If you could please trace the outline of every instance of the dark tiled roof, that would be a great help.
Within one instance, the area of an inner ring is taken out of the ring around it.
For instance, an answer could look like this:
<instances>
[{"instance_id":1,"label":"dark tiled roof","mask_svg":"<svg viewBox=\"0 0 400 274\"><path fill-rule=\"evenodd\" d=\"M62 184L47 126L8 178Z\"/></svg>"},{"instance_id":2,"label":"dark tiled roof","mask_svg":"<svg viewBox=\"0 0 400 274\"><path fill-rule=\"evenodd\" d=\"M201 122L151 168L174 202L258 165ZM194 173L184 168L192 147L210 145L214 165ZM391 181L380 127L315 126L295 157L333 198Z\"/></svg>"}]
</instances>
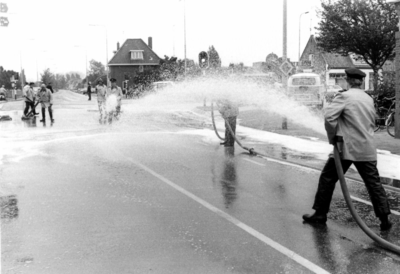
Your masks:
<instances>
[{"instance_id":1,"label":"dark tiled roof","mask_svg":"<svg viewBox=\"0 0 400 274\"><path fill-rule=\"evenodd\" d=\"M117 52L112 58L107 65L113 66L111 65L129 65L127 64L136 65L160 65L160 59L154 51L148 47L148 45L141 39L127 39ZM143 60L131 60L131 55L130 50L143 50Z\"/></svg>"},{"instance_id":2,"label":"dark tiled roof","mask_svg":"<svg viewBox=\"0 0 400 274\"><path fill-rule=\"evenodd\" d=\"M322 55L325 60L331 69L339 69L351 67L364 68L370 68L370 66L366 64L354 64L350 56L344 56L339 54L333 53L329 53L323 52Z\"/></svg>"}]
</instances>

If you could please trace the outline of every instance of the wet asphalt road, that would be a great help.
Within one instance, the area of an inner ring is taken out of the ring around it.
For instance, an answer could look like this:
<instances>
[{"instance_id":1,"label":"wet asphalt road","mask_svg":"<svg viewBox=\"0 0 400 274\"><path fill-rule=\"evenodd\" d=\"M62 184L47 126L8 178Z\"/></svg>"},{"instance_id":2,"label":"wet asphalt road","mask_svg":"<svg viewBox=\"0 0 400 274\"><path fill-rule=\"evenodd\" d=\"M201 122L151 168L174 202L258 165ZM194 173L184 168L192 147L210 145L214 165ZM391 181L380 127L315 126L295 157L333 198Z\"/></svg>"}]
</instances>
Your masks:
<instances>
[{"instance_id":1,"label":"wet asphalt road","mask_svg":"<svg viewBox=\"0 0 400 274\"><path fill-rule=\"evenodd\" d=\"M120 121L112 125L98 125L96 112L87 111L95 108L91 106L75 109L55 109L56 124L44 126L40 123L23 123L18 118L20 112L8 112L15 120L0 125L0 136L15 147L0 165L2 215L1 232L2 273L308 273L326 271L332 273L400 273L400 257L378 247L353 224L333 219L328 220L327 226L311 226L302 222L301 215L310 212L318 178L318 172L250 156L238 147L231 149L220 146L217 138L208 134L209 129L194 128L189 120L172 120L162 113L126 113ZM334 203L342 201L339 186L335 193Z\"/></svg>"}]
</instances>

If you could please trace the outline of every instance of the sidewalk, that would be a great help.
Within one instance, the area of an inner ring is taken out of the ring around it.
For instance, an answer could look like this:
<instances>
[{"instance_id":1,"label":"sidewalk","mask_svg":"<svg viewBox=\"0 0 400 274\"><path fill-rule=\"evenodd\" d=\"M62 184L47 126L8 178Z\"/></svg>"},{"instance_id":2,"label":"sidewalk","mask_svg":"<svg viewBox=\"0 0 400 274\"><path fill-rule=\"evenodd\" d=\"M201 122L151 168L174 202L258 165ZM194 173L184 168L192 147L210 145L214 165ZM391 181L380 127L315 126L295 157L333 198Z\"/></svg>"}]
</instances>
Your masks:
<instances>
[{"instance_id":1,"label":"sidewalk","mask_svg":"<svg viewBox=\"0 0 400 274\"><path fill-rule=\"evenodd\" d=\"M303 137L313 137L318 138L321 140L327 141L326 135L323 135L310 129L306 128L302 125L299 125L290 121L287 122L288 127L287 131L282 129L282 117L278 115L259 110L245 110L240 112L238 119L240 119L240 125L256 129L259 129L276 133L280 134L293 136L302 138ZM375 132L375 139L377 146L378 150L385 150L389 151L393 154L400 155L400 139L396 139L389 135L385 129Z\"/></svg>"}]
</instances>

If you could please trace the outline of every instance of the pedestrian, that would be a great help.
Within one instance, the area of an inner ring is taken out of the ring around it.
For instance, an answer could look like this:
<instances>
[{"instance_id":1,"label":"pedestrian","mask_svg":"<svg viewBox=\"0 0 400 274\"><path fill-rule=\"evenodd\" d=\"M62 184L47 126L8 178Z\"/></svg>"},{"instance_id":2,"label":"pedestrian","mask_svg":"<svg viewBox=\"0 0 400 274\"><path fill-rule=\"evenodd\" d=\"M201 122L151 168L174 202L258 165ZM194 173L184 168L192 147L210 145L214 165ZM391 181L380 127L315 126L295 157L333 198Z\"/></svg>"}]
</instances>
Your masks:
<instances>
[{"instance_id":1,"label":"pedestrian","mask_svg":"<svg viewBox=\"0 0 400 274\"><path fill-rule=\"evenodd\" d=\"M0 89L0 101L2 100L7 101L6 98L6 92L7 92L4 85L2 85Z\"/></svg>"},{"instance_id":2,"label":"pedestrian","mask_svg":"<svg viewBox=\"0 0 400 274\"><path fill-rule=\"evenodd\" d=\"M90 102L91 98L91 82L88 82L87 93L89 98L88 99Z\"/></svg>"},{"instance_id":3,"label":"pedestrian","mask_svg":"<svg viewBox=\"0 0 400 274\"><path fill-rule=\"evenodd\" d=\"M29 84L32 94L32 98L33 98L31 105L31 109L32 113L36 116L37 115L39 115L39 113L37 113L35 107L36 109L36 103L38 100L38 95L36 91L35 93L33 86L34 88L34 84L35 83L31 82Z\"/></svg>"},{"instance_id":4,"label":"pedestrian","mask_svg":"<svg viewBox=\"0 0 400 274\"><path fill-rule=\"evenodd\" d=\"M227 99L217 100L217 105L220 112L225 121L225 141L220 143L220 144L225 146L226 147L233 147L235 142L234 136L229 129L228 125L229 125L233 132L234 135L236 131L236 123L237 117L239 113L239 110L238 105Z\"/></svg>"},{"instance_id":5,"label":"pedestrian","mask_svg":"<svg viewBox=\"0 0 400 274\"><path fill-rule=\"evenodd\" d=\"M23 88L23 96L25 99L25 108L22 116L26 118L30 108L32 113L36 113L34 111L33 92L33 83L27 83Z\"/></svg>"},{"instance_id":6,"label":"pedestrian","mask_svg":"<svg viewBox=\"0 0 400 274\"><path fill-rule=\"evenodd\" d=\"M377 167L377 153L373 138L375 121L375 111L373 99L361 89L365 73L358 69L354 68L345 69L348 84L350 89L337 94L330 104L326 106L324 117L325 119L325 127L330 145L341 142L340 154L344 174L353 163L363 179L373 205L375 214L381 221L380 227L382 231L390 229L392 225L388 218L390 210L386 193L381 183ZM338 176L333 156L331 153L321 173L313 207L316 213L303 215L304 221L310 223L325 223Z\"/></svg>"},{"instance_id":7,"label":"pedestrian","mask_svg":"<svg viewBox=\"0 0 400 274\"><path fill-rule=\"evenodd\" d=\"M45 87L51 91L51 93L54 93L54 91L52 87L51 83L50 83Z\"/></svg>"},{"instance_id":8,"label":"pedestrian","mask_svg":"<svg viewBox=\"0 0 400 274\"><path fill-rule=\"evenodd\" d=\"M53 96L50 90L45 87L47 86L43 84L42 83L41 88L38 94L39 102L41 103L42 113L42 120L39 121L44 123L46 122L45 113L46 107L48 110L51 121L51 123L54 123L52 107L53 103Z\"/></svg>"},{"instance_id":9,"label":"pedestrian","mask_svg":"<svg viewBox=\"0 0 400 274\"><path fill-rule=\"evenodd\" d=\"M118 118L121 110L122 92L121 88L116 84L116 79L114 78L109 79L111 83L111 87L107 89L107 98L108 118L108 122L111 123L114 116L117 120Z\"/></svg>"},{"instance_id":10,"label":"pedestrian","mask_svg":"<svg viewBox=\"0 0 400 274\"><path fill-rule=\"evenodd\" d=\"M106 111L106 107L105 105L107 90L106 86L104 85L102 80L100 79L98 82L98 84L95 89L96 89L97 95L98 105L100 116L99 121L101 125L105 120L107 116Z\"/></svg>"}]
</instances>

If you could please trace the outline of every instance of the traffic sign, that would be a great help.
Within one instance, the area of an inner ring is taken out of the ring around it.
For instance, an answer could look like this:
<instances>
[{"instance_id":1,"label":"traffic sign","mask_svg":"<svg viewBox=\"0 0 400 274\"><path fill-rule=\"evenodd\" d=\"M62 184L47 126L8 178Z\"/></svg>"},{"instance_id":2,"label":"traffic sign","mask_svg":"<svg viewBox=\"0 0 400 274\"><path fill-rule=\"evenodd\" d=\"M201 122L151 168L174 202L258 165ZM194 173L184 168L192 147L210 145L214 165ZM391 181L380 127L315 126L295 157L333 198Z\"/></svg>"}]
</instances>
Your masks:
<instances>
[{"instance_id":1,"label":"traffic sign","mask_svg":"<svg viewBox=\"0 0 400 274\"><path fill-rule=\"evenodd\" d=\"M0 12L5 13L7 13L8 9L8 7L6 3L0 3Z\"/></svg>"},{"instance_id":2,"label":"traffic sign","mask_svg":"<svg viewBox=\"0 0 400 274\"><path fill-rule=\"evenodd\" d=\"M9 23L8 18L6 17L0 17L0 26L7 27Z\"/></svg>"}]
</instances>

